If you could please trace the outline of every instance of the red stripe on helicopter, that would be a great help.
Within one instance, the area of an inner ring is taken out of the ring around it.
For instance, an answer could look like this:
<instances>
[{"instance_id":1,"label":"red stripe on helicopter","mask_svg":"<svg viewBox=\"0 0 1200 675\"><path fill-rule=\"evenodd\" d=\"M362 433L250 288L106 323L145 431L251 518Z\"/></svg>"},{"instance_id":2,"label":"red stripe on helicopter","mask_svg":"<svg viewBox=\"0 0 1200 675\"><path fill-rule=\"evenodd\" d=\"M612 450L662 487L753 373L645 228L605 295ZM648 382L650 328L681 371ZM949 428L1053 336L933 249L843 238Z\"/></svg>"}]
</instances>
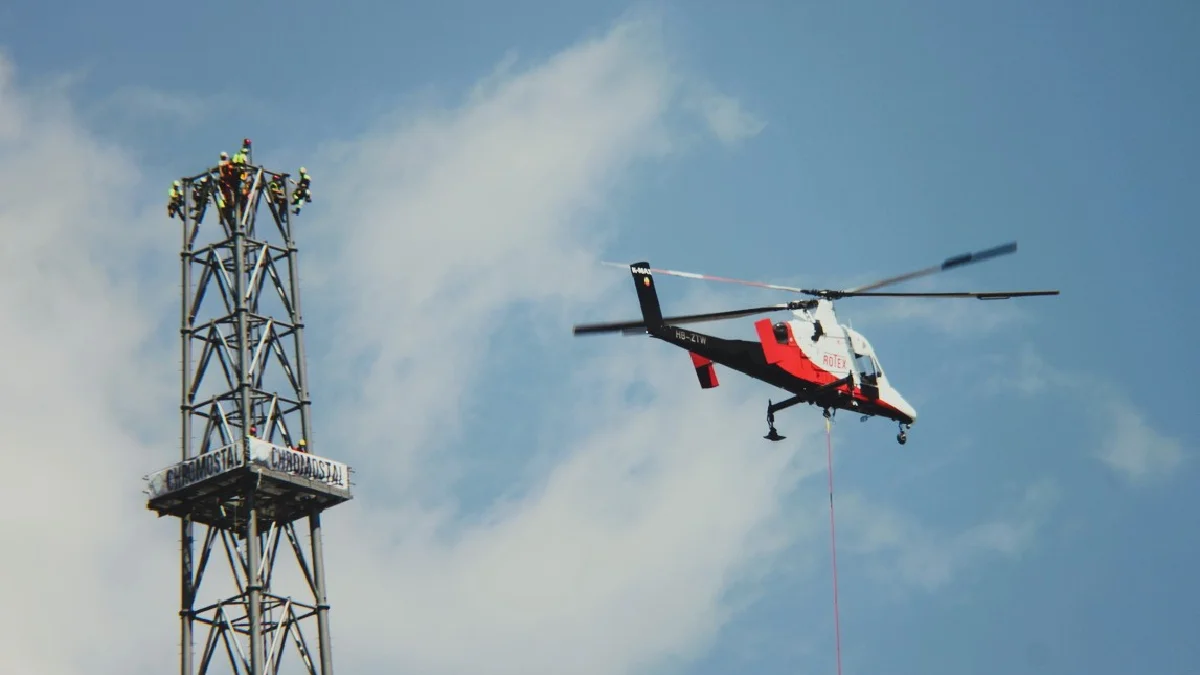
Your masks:
<instances>
[{"instance_id":1,"label":"red stripe on helicopter","mask_svg":"<svg viewBox=\"0 0 1200 675\"><path fill-rule=\"evenodd\" d=\"M832 373L820 368L804 355L792 333L791 325L784 322L787 332L787 344L782 344L775 339L771 319L763 319L754 323L764 351L766 361L781 368L792 375L820 386L834 382L840 379Z\"/></svg>"},{"instance_id":2,"label":"red stripe on helicopter","mask_svg":"<svg viewBox=\"0 0 1200 675\"><path fill-rule=\"evenodd\" d=\"M777 366L796 377L820 386L842 379L833 373L819 367L805 355L798 345L789 323L784 323L787 333L787 343L783 344L776 340L771 319L763 319L755 322L755 327L764 351L764 356L767 362ZM902 412L883 399L866 397L860 389L853 389L848 385L842 385L837 388L842 391L850 391L856 400L878 406L897 413Z\"/></svg>"}]
</instances>

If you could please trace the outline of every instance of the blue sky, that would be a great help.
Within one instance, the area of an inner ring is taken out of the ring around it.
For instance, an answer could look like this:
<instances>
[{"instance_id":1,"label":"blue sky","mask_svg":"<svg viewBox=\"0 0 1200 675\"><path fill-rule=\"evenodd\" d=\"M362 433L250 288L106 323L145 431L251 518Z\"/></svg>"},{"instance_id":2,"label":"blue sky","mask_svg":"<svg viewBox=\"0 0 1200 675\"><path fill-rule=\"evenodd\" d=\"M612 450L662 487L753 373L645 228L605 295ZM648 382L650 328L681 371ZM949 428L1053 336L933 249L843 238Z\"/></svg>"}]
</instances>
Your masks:
<instances>
[{"instance_id":1,"label":"blue sky","mask_svg":"<svg viewBox=\"0 0 1200 675\"><path fill-rule=\"evenodd\" d=\"M1193 44L1200 8L1188 2L858 3L656 3L446 2L411 8L383 2L298 3L265 10L221 1L191 12L126 0L105 6L19 2L0 8L0 132L2 263L0 347L11 356L0 429L21 476L53 476L66 499L27 521L4 521L0 535L51 556L67 579L22 623L0 622L0 653L28 673L159 672L175 664L174 528L144 512L134 479L176 455L176 231L161 216L167 186L249 135L267 165L312 171L316 201L301 217L317 440L357 468L358 499L328 515L330 593L338 668L353 672L834 673L823 426L816 410L798 407L777 416L788 443L762 442L764 405L779 393L718 368L722 387L701 392L685 353L644 339L572 339L571 323L637 316L629 277L596 261L646 259L659 266L762 281L840 287L929 265L948 255L1018 240L1018 254L910 286L942 290L1061 288L1061 297L1006 302L842 300L838 312L872 340L891 379L921 414L902 448L890 423L844 419L834 426L844 673L1194 673L1200 661L1194 526L1197 433L1187 425L1198 364L1187 339L1197 328L1195 157L1200 157L1200 58ZM777 294L663 279L660 292L670 313L783 300ZM118 602L127 628L102 625L76 645L46 650L72 597L84 606L80 620L111 621L104 604ZM48 573L33 551L0 562L5 577ZM749 319L709 327L720 335L754 336Z\"/></svg>"}]
</instances>

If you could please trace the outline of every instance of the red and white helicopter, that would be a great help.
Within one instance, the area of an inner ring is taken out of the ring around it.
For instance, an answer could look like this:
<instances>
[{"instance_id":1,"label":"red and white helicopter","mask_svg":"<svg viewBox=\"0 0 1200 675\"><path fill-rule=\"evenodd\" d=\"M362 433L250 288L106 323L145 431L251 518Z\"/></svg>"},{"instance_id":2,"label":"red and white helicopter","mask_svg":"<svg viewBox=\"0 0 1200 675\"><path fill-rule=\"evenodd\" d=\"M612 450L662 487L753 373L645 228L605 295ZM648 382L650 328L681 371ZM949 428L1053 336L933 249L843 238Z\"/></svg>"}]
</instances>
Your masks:
<instances>
[{"instance_id":1,"label":"red and white helicopter","mask_svg":"<svg viewBox=\"0 0 1200 675\"><path fill-rule=\"evenodd\" d=\"M903 445L918 413L889 382L868 339L837 320L832 301L848 297L895 297L1005 299L1016 297L1059 295L1058 290L1002 292L876 292L876 289L1015 252L1018 246L1014 242L981 251L950 257L938 265L846 290L806 289L669 270L651 268L647 262L629 264L641 308L643 320L575 325L574 335L620 332L628 335L645 334L688 350L702 388L718 387L715 364L720 364L794 394L780 403L767 402L768 441L783 440L774 427L774 413L802 402L821 407L827 419L837 408L861 414L863 422L871 416L895 420L901 428L896 440ZM809 295L815 298L737 310L667 317L663 317L652 275L656 274L740 284ZM678 327L682 324L737 318L790 309L794 319L772 323L766 318L754 322L758 341L724 339ZM626 267L618 263L603 264Z\"/></svg>"}]
</instances>

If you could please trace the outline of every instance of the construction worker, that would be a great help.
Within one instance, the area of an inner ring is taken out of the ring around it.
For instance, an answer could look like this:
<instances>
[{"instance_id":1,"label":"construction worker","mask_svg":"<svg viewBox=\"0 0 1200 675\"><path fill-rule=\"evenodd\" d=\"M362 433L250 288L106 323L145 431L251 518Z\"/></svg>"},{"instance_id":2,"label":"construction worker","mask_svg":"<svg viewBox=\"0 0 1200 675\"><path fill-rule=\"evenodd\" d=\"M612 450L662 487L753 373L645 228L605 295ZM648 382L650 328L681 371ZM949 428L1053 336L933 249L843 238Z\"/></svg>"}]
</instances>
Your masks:
<instances>
[{"instance_id":1,"label":"construction worker","mask_svg":"<svg viewBox=\"0 0 1200 675\"><path fill-rule=\"evenodd\" d=\"M311 203L311 197L310 184L311 178L304 167L299 168L299 177L296 188L293 192L292 199L293 213L299 215L303 201Z\"/></svg>"},{"instance_id":2,"label":"construction worker","mask_svg":"<svg viewBox=\"0 0 1200 675\"><path fill-rule=\"evenodd\" d=\"M217 169L219 178L223 191L227 190L232 183L232 180L235 175L234 167L230 161L229 156L227 152L221 152ZM232 197L232 193L225 195L229 202Z\"/></svg>"},{"instance_id":3,"label":"construction worker","mask_svg":"<svg viewBox=\"0 0 1200 675\"><path fill-rule=\"evenodd\" d=\"M182 219L183 213L184 195L182 189L180 180L175 180L173 183L169 193L169 200L167 208L168 217L173 218L178 214Z\"/></svg>"},{"instance_id":4,"label":"construction worker","mask_svg":"<svg viewBox=\"0 0 1200 675\"><path fill-rule=\"evenodd\" d=\"M210 175L204 175L197 181L193 183L191 216L198 222L201 221L210 197L213 193L212 188L212 183ZM218 204L220 204L219 192L217 198Z\"/></svg>"},{"instance_id":5,"label":"construction worker","mask_svg":"<svg viewBox=\"0 0 1200 675\"><path fill-rule=\"evenodd\" d=\"M233 218L230 208L235 202L239 180L237 168L229 159L228 153L222 151L218 167L221 194L223 198L222 211L226 216L227 220L231 222Z\"/></svg>"},{"instance_id":6,"label":"construction worker","mask_svg":"<svg viewBox=\"0 0 1200 675\"><path fill-rule=\"evenodd\" d=\"M232 163L238 167L239 171L239 179L241 187L239 195L239 205L244 207L249 199L249 194L252 188L251 171L251 166L249 162L250 150L250 139L243 139L242 146L238 152L233 156Z\"/></svg>"},{"instance_id":7,"label":"construction worker","mask_svg":"<svg viewBox=\"0 0 1200 675\"><path fill-rule=\"evenodd\" d=\"M286 185L285 180L282 176L276 175L271 180L268 185L268 190L277 213L281 213L287 209L287 204Z\"/></svg>"}]
</instances>

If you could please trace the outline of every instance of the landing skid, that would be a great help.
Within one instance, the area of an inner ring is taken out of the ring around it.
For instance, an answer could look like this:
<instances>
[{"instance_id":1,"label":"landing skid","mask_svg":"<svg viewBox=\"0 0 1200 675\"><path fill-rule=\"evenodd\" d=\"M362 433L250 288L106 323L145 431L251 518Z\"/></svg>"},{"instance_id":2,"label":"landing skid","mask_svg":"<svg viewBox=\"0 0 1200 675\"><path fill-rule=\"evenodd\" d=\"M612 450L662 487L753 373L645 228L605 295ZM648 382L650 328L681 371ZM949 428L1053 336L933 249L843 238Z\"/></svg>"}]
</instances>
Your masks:
<instances>
[{"instance_id":1,"label":"landing skid","mask_svg":"<svg viewBox=\"0 0 1200 675\"><path fill-rule=\"evenodd\" d=\"M775 404L769 400L767 412L768 432L763 438L774 442L786 439L787 437L779 434L774 424L775 418L775 412L788 408L805 401L806 397L797 396ZM907 441L907 432L910 428L909 424L899 423L899 432L896 439L900 445L905 445ZM823 410L823 416L827 419L832 419L836 411L832 411L826 406ZM870 417L865 415L860 418L864 422Z\"/></svg>"},{"instance_id":2,"label":"landing skid","mask_svg":"<svg viewBox=\"0 0 1200 675\"><path fill-rule=\"evenodd\" d=\"M763 438L772 441L784 440L786 436L780 435L774 425L774 413L804 402L812 402L817 394L827 391L834 390L841 385L852 383L852 376L825 385L812 392L795 396L779 403L768 402L767 417L769 432ZM833 416L829 407L824 407L823 412L824 417L830 420Z\"/></svg>"},{"instance_id":3,"label":"landing skid","mask_svg":"<svg viewBox=\"0 0 1200 675\"><path fill-rule=\"evenodd\" d=\"M777 404L768 400L767 419L769 429L768 434L763 437L771 441L778 441L787 438L779 434L774 426L775 412L791 407L805 401L804 397L798 395Z\"/></svg>"}]
</instances>

